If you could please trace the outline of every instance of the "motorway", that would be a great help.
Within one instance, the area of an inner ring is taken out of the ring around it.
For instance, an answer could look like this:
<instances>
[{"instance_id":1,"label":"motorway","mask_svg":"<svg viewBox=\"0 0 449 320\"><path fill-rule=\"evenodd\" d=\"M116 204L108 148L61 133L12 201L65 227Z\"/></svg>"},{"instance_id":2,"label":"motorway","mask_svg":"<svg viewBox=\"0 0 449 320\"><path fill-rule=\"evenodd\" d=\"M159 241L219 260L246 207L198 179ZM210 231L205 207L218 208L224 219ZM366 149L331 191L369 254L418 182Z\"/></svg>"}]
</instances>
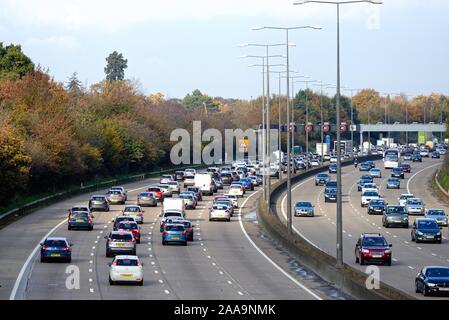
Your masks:
<instances>
[{"instance_id":1,"label":"motorway","mask_svg":"<svg viewBox=\"0 0 449 320\"><path fill-rule=\"evenodd\" d=\"M355 244L360 234L368 232L380 233L384 235L388 242L392 244L393 258L392 266L379 266L380 272L380 280L394 287L402 290L421 299L425 298L420 294L416 294L414 288L414 279L419 270L426 265L440 265L449 266L449 238L447 226L443 228L442 233L443 237L442 244L422 243L417 244L411 241L410 228L383 228L381 215L367 215L367 209L360 206L361 193L357 189L357 183L361 175L368 172L360 172L352 166L342 168L343 218L343 250L345 263L360 270L365 271L366 267L356 264L354 253ZM312 244L327 253L336 256L336 203L324 203L324 187L315 186L313 177L300 182L292 187L293 208L296 201L310 201L315 207L315 217L294 217L293 223L294 231L300 234ZM424 158L422 163L417 162L412 164L412 171L401 181L401 189L386 189L386 181L389 176L389 170L384 170L382 161L377 161L375 166L382 169L382 178L375 178L374 182L380 187L380 195L390 204L397 204L399 195L403 193L412 193L423 200L427 208L439 208L449 212L449 208L442 202L438 200L431 190L429 182L436 169L441 165L441 160ZM284 222L286 221L286 194L280 196L281 216ZM416 217L410 216L410 227ZM335 175L331 175L333 180L337 179Z\"/></svg>"},{"instance_id":2,"label":"motorway","mask_svg":"<svg viewBox=\"0 0 449 320\"><path fill-rule=\"evenodd\" d=\"M321 299L321 295L313 292L281 268L260 250L247 234L241 216L250 210L254 210L255 202L261 194L257 189L240 200L240 214L233 217L231 222L208 222L208 211L212 197L205 197L196 210L187 210L187 216L195 225L195 239L186 246L162 246L159 228L159 217L161 206L154 208L145 208L144 221L142 228L142 243L137 245L137 254L144 264L144 286L110 286L108 282L109 268L107 264L112 259L105 257L105 237L112 229L112 218L116 216L124 206L113 205L111 212L95 212L95 225L93 231L67 231L67 210L73 205L85 203L91 194L79 196L55 204L26 216L2 229L0 233L0 299L193 299L197 300L214 299L226 300L241 299ZM38 245L44 236L64 236L73 244L71 265L78 267L80 272L80 289L71 290L66 289L66 280L70 274L66 274L67 263L40 263ZM158 178L124 185L128 190L128 204L135 203L137 194L153 183L158 183ZM95 194L104 194L107 190L95 192Z\"/></svg>"}]
</instances>

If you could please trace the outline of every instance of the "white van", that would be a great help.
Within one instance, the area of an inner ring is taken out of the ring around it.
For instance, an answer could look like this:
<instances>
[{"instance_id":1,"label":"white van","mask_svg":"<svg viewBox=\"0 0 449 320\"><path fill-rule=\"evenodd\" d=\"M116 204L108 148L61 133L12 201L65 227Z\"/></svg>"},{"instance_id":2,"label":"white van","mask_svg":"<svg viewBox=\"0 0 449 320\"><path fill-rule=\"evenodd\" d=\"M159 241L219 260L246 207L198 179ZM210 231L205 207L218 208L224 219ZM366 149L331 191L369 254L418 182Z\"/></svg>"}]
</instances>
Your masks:
<instances>
[{"instance_id":1,"label":"white van","mask_svg":"<svg viewBox=\"0 0 449 320\"><path fill-rule=\"evenodd\" d=\"M162 206L162 215L167 212L172 211L178 211L182 212L183 216L185 216L185 209L184 200L181 198L164 198Z\"/></svg>"},{"instance_id":2,"label":"white van","mask_svg":"<svg viewBox=\"0 0 449 320\"><path fill-rule=\"evenodd\" d=\"M198 173L195 175L194 182L194 186L200 188L201 192L202 190L203 195L213 195L213 183L211 175L208 173Z\"/></svg>"}]
</instances>

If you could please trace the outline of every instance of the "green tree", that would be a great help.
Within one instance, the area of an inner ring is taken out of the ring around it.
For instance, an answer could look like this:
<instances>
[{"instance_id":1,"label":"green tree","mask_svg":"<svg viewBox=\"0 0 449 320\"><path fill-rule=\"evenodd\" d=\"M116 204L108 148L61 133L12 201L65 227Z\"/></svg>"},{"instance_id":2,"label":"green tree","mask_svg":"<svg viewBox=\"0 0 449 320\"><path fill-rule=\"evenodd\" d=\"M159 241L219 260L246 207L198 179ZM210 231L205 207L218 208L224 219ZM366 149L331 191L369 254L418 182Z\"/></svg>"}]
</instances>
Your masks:
<instances>
[{"instance_id":1,"label":"green tree","mask_svg":"<svg viewBox=\"0 0 449 320\"><path fill-rule=\"evenodd\" d=\"M107 64L105 68L104 67L104 71L106 75L106 79L112 81L119 80L123 80L124 78L124 71L127 67L127 64L128 60L124 58L122 54L117 52L118 51L114 51L106 58Z\"/></svg>"},{"instance_id":2,"label":"green tree","mask_svg":"<svg viewBox=\"0 0 449 320\"><path fill-rule=\"evenodd\" d=\"M79 80L77 76L77 72L74 72L69 78L67 84L66 83L66 88L70 93L77 94L81 93L83 90L82 84L80 80Z\"/></svg>"},{"instance_id":3,"label":"green tree","mask_svg":"<svg viewBox=\"0 0 449 320\"><path fill-rule=\"evenodd\" d=\"M20 45L15 45L11 44L5 47L4 47L2 42L0 42L0 80L5 79L16 79L21 77L29 73L34 70L34 65L31 59L22 52Z\"/></svg>"}]
</instances>

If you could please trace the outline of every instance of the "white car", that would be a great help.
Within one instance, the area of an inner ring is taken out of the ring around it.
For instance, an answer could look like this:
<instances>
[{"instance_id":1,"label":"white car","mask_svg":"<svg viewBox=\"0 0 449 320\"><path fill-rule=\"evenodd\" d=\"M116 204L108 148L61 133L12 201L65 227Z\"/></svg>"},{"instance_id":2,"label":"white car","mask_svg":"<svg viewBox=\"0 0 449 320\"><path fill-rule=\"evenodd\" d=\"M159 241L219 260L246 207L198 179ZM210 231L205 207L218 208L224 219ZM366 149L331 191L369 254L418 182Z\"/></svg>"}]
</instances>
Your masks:
<instances>
[{"instance_id":1,"label":"white car","mask_svg":"<svg viewBox=\"0 0 449 320\"><path fill-rule=\"evenodd\" d=\"M162 175L160 178L160 184L168 184L170 182L174 181L173 178L173 176L169 175Z\"/></svg>"},{"instance_id":2,"label":"white car","mask_svg":"<svg viewBox=\"0 0 449 320\"><path fill-rule=\"evenodd\" d=\"M210 208L209 213L209 221L218 220L224 220L230 222L231 220L231 207L230 209L227 205L221 204L215 204Z\"/></svg>"},{"instance_id":3,"label":"white car","mask_svg":"<svg viewBox=\"0 0 449 320\"><path fill-rule=\"evenodd\" d=\"M363 193L361 197L361 207L364 207L368 205L371 200L379 200L380 198L379 193L375 191L368 191L364 193Z\"/></svg>"},{"instance_id":4,"label":"white car","mask_svg":"<svg viewBox=\"0 0 449 320\"><path fill-rule=\"evenodd\" d=\"M412 214L424 215L425 213L425 205L421 199L419 198L408 198L405 205L406 210L409 215Z\"/></svg>"},{"instance_id":5,"label":"white car","mask_svg":"<svg viewBox=\"0 0 449 320\"><path fill-rule=\"evenodd\" d=\"M108 264L110 267L109 277L109 281L110 285L114 285L118 282L129 283L136 283L140 286L142 286L144 281L143 276L142 264L137 256L131 255L116 255L112 263Z\"/></svg>"},{"instance_id":6,"label":"white car","mask_svg":"<svg viewBox=\"0 0 449 320\"><path fill-rule=\"evenodd\" d=\"M225 196L232 201L233 205L234 208L238 208L239 207L238 204L238 196L230 194L226 194Z\"/></svg>"},{"instance_id":7,"label":"white car","mask_svg":"<svg viewBox=\"0 0 449 320\"><path fill-rule=\"evenodd\" d=\"M126 205L122 213L123 216L129 216L133 217L138 224L143 224L143 219L144 221L143 215L144 211L142 209L139 205Z\"/></svg>"},{"instance_id":8,"label":"white car","mask_svg":"<svg viewBox=\"0 0 449 320\"><path fill-rule=\"evenodd\" d=\"M412 198L414 198L414 195L412 194L401 194L399 198L398 197L399 205L404 206L406 205L407 199Z\"/></svg>"},{"instance_id":9,"label":"white car","mask_svg":"<svg viewBox=\"0 0 449 320\"><path fill-rule=\"evenodd\" d=\"M229 195L235 195L239 197L243 197L244 193L244 190L242 185L231 185L228 192Z\"/></svg>"},{"instance_id":10,"label":"white car","mask_svg":"<svg viewBox=\"0 0 449 320\"><path fill-rule=\"evenodd\" d=\"M362 188L361 192L362 194L369 191L379 192L378 186L376 184L372 183L365 183Z\"/></svg>"},{"instance_id":11,"label":"white car","mask_svg":"<svg viewBox=\"0 0 449 320\"><path fill-rule=\"evenodd\" d=\"M176 193L179 194L180 192L180 184L176 181L170 181L172 182L168 182L167 185L169 185L172 189L172 193Z\"/></svg>"},{"instance_id":12,"label":"white car","mask_svg":"<svg viewBox=\"0 0 449 320\"><path fill-rule=\"evenodd\" d=\"M189 168L184 170L185 174L185 175L189 175L194 176L196 173L196 169Z\"/></svg>"},{"instance_id":13,"label":"white car","mask_svg":"<svg viewBox=\"0 0 449 320\"><path fill-rule=\"evenodd\" d=\"M320 165L320 164L319 160L315 159L312 159L311 161L311 165L312 167L316 167Z\"/></svg>"},{"instance_id":14,"label":"white car","mask_svg":"<svg viewBox=\"0 0 449 320\"><path fill-rule=\"evenodd\" d=\"M338 158L335 156L331 156L330 158L330 162L333 163L337 163Z\"/></svg>"}]
</instances>

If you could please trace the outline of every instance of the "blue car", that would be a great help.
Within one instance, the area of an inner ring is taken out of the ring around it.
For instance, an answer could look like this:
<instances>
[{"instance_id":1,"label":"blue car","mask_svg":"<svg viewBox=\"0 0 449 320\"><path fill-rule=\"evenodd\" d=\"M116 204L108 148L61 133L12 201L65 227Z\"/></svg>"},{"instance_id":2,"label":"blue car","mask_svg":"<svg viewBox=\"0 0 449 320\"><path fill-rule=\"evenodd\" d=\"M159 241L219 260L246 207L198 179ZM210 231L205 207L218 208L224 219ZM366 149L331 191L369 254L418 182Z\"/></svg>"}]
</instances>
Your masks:
<instances>
[{"instance_id":1,"label":"blue car","mask_svg":"<svg viewBox=\"0 0 449 320\"><path fill-rule=\"evenodd\" d=\"M391 177L394 177L404 179L405 176L404 175L403 169L400 167L396 167L398 168L393 168L391 171Z\"/></svg>"},{"instance_id":2,"label":"blue car","mask_svg":"<svg viewBox=\"0 0 449 320\"><path fill-rule=\"evenodd\" d=\"M431 294L443 294L447 295L449 288L449 268L444 266L426 266L418 273L415 279L415 293L422 292L424 296L428 296Z\"/></svg>"},{"instance_id":3,"label":"blue car","mask_svg":"<svg viewBox=\"0 0 449 320\"><path fill-rule=\"evenodd\" d=\"M337 173L337 164L335 163L331 163L329 166L329 173Z\"/></svg>"},{"instance_id":4,"label":"blue car","mask_svg":"<svg viewBox=\"0 0 449 320\"><path fill-rule=\"evenodd\" d=\"M247 178L242 178L244 179L240 179L240 183L244 186L245 190L249 190L253 191L254 190L254 186L251 179Z\"/></svg>"},{"instance_id":5,"label":"blue car","mask_svg":"<svg viewBox=\"0 0 449 320\"><path fill-rule=\"evenodd\" d=\"M62 260L67 262L71 262L71 246L73 245L67 242L66 238L60 237L48 237L44 242L40 243L41 248L40 253L40 261L45 262L51 260Z\"/></svg>"},{"instance_id":6,"label":"blue car","mask_svg":"<svg viewBox=\"0 0 449 320\"><path fill-rule=\"evenodd\" d=\"M187 232L185 228L184 224L166 224L163 231L162 236L162 244L165 245L171 243L182 244L187 247Z\"/></svg>"},{"instance_id":7,"label":"blue car","mask_svg":"<svg viewBox=\"0 0 449 320\"><path fill-rule=\"evenodd\" d=\"M387 181L387 189L400 189L400 180L397 178L389 178Z\"/></svg>"},{"instance_id":8,"label":"blue car","mask_svg":"<svg viewBox=\"0 0 449 320\"><path fill-rule=\"evenodd\" d=\"M372 169L372 168L371 164L367 162L364 162L360 164L359 167L359 171L368 171Z\"/></svg>"}]
</instances>

